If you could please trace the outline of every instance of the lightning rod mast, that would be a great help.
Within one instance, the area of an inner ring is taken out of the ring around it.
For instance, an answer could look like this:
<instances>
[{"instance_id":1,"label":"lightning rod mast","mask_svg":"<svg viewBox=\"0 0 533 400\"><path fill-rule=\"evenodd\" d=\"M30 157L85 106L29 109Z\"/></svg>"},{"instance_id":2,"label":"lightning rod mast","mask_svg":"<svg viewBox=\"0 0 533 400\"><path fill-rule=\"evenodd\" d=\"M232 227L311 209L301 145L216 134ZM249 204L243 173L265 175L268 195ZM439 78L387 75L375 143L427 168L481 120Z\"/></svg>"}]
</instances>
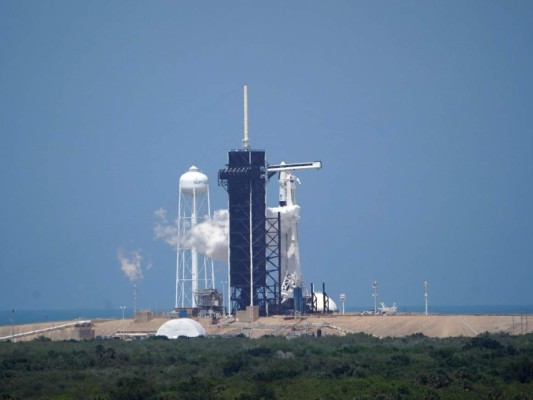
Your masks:
<instances>
[{"instance_id":1,"label":"lightning rod mast","mask_svg":"<svg viewBox=\"0 0 533 400\"><path fill-rule=\"evenodd\" d=\"M426 280L424 283L424 290L425 308L425 315L428 315L428 283Z\"/></svg>"}]
</instances>

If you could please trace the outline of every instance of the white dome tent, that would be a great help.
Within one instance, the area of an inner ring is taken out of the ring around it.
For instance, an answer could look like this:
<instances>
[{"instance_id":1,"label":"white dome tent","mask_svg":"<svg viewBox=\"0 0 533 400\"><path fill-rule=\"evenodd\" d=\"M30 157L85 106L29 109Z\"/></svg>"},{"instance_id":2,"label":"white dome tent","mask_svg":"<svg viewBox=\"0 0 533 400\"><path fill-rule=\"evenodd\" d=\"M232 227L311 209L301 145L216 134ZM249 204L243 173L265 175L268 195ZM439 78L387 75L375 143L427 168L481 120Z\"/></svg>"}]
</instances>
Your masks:
<instances>
[{"instance_id":1,"label":"white dome tent","mask_svg":"<svg viewBox=\"0 0 533 400\"><path fill-rule=\"evenodd\" d=\"M196 321L186 318L181 318L179 319L173 319L166 322L157 330L156 336L164 336L170 339L175 339L179 337L191 337L206 336L206 332L202 325Z\"/></svg>"}]
</instances>

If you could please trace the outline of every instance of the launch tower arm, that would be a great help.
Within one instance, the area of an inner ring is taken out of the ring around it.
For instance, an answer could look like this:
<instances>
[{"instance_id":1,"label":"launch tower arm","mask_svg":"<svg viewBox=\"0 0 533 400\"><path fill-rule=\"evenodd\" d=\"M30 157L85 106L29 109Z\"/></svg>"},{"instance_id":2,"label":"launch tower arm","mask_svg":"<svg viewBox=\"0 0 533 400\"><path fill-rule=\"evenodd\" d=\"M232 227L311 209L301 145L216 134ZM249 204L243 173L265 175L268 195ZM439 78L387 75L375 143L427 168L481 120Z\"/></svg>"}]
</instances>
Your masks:
<instances>
[{"instance_id":1,"label":"launch tower arm","mask_svg":"<svg viewBox=\"0 0 533 400\"><path fill-rule=\"evenodd\" d=\"M283 162L281 164L273 165L269 165L267 168L268 176L269 180L275 173L282 172L290 172L296 170L315 169L319 169L323 166L321 161L312 161L314 162L296 163L287 164Z\"/></svg>"},{"instance_id":2,"label":"launch tower arm","mask_svg":"<svg viewBox=\"0 0 533 400\"><path fill-rule=\"evenodd\" d=\"M323 166L321 161L312 161L314 162L298 163L286 164L284 163L276 165L268 165L267 169L269 173L272 173L284 171L289 171L307 169L319 169Z\"/></svg>"}]
</instances>

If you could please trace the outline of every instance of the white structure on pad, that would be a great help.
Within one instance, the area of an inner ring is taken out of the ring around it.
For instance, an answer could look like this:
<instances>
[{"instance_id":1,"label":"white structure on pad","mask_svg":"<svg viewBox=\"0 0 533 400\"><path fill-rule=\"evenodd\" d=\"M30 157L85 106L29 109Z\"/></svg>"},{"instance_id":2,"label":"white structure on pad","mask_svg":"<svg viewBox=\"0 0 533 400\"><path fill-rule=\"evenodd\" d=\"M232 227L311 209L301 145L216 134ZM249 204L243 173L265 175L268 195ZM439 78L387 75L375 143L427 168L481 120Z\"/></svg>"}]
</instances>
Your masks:
<instances>
[{"instance_id":1,"label":"white structure on pad","mask_svg":"<svg viewBox=\"0 0 533 400\"><path fill-rule=\"evenodd\" d=\"M214 275L213 262L209 257L198 252L191 240L191 233L197 225L210 218L210 207L208 177L200 171L196 166L191 166L188 171L182 175L179 180L178 229L175 308L196 307L196 293L198 289L214 289Z\"/></svg>"},{"instance_id":2,"label":"white structure on pad","mask_svg":"<svg viewBox=\"0 0 533 400\"><path fill-rule=\"evenodd\" d=\"M186 318L181 318L179 319L172 319L164 323L157 331L156 336L164 336L170 339L175 339L181 337L191 337L206 336L206 332L202 325L196 321Z\"/></svg>"}]
</instances>

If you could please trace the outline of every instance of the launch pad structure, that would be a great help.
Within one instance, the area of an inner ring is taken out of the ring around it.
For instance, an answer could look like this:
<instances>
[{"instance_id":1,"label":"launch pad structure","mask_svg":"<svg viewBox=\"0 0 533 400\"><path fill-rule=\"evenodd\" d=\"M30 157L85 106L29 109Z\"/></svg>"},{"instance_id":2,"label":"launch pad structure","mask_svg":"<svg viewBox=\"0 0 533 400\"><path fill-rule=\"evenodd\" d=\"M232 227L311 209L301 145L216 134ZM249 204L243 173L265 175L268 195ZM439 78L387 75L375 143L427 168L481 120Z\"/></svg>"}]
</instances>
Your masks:
<instances>
[{"instance_id":1,"label":"launch pad structure","mask_svg":"<svg viewBox=\"0 0 533 400\"><path fill-rule=\"evenodd\" d=\"M227 190L229 198L229 237L230 293L232 304L231 314L238 310L244 310L248 306L258 306L261 315L279 312L281 303L281 280L279 239L280 217L274 218L266 218L266 187L268 176L264 150L243 150L229 150L227 167L219 171L219 184Z\"/></svg>"},{"instance_id":2,"label":"launch pad structure","mask_svg":"<svg viewBox=\"0 0 533 400\"><path fill-rule=\"evenodd\" d=\"M290 173L295 170L321 168L321 162L317 161L308 163L267 165L265 151L250 148L248 133L248 120L247 87L244 85L244 130L243 149L228 150L228 162L225 168L220 169L218 175L219 185L226 189L229 199L229 281L231 306L229 313L245 310L249 307L258 307L259 315L282 314L282 302L286 300L287 289L291 290L301 288L297 226L294 226L291 242L292 249L297 255L292 267L298 270L292 275L282 263L287 261L282 253L281 232L281 208L289 205L294 207L294 197L295 179ZM275 212L267 216L266 198L266 186L270 178L276 174L280 174L280 208ZM324 292L323 310L328 311L329 300ZM311 310L317 311L316 300L312 302ZM298 301L302 292L298 289ZM287 274L282 276L283 268Z\"/></svg>"}]
</instances>

